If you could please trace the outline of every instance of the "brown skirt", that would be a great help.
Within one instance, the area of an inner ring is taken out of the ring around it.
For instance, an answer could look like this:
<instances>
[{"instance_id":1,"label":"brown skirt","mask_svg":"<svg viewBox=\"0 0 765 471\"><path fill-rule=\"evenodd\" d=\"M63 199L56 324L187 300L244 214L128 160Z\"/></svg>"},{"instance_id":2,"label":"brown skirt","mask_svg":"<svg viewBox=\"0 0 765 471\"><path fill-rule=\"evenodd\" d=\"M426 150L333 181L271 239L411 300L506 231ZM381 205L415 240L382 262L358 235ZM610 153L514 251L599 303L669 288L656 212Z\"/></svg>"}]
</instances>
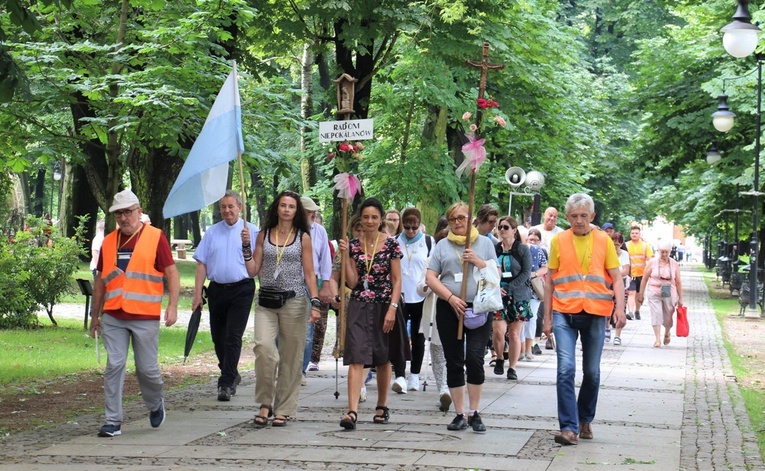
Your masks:
<instances>
[{"instance_id":1,"label":"brown skirt","mask_svg":"<svg viewBox=\"0 0 765 471\"><path fill-rule=\"evenodd\" d=\"M383 365L390 361L411 360L411 353L402 310L400 306L396 311L396 319L393 329L387 335L383 331L384 318L389 307L389 303L367 303L351 299L349 303L346 314L346 327L345 346L343 354L343 365L360 364L371 366Z\"/></svg>"}]
</instances>

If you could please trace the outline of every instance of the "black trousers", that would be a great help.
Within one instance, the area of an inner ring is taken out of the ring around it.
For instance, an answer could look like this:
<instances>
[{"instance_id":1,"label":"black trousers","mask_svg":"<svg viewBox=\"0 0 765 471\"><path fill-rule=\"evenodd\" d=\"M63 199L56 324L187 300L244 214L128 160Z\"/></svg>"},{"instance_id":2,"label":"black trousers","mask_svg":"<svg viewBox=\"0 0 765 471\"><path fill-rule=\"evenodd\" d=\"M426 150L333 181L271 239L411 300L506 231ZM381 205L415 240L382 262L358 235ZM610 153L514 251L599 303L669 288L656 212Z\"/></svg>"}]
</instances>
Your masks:
<instances>
[{"instance_id":1,"label":"black trousers","mask_svg":"<svg viewBox=\"0 0 765 471\"><path fill-rule=\"evenodd\" d=\"M238 374L238 365L241 354L242 342L242 337L248 321L254 298L255 279L246 279L237 283L225 284L211 282L207 290L211 332L219 367L221 373L217 383L219 387L232 386Z\"/></svg>"},{"instance_id":2,"label":"black trousers","mask_svg":"<svg viewBox=\"0 0 765 471\"><path fill-rule=\"evenodd\" d=\"M484 368L484 350L491 333L492 322L488 319L481 327L474 329L464 329L462 341L457 339L459 319L446 300L438 299L436 306L436 317L439 336L443 347L447 370L447 385L451 388L463 386L467 383L478 385L483 384L485 379Z\"/></svg>"},{"instance_id":3,"label":"black trousers","mask_svg":"<svg viewBox=\"0 0 765 471\"><path fill-rule=\"evenodd\" d=\"M410 335L412 358L410 368L411 374L419 374L421 370L425 349L425 336L419 332L422 319L424 301L417 303L406 303L402 306L405 319L410 321L411 337ZM392 362L394 373L394 377L406 377L406 362L402 360Z\"/></svg>"}]
</instances>

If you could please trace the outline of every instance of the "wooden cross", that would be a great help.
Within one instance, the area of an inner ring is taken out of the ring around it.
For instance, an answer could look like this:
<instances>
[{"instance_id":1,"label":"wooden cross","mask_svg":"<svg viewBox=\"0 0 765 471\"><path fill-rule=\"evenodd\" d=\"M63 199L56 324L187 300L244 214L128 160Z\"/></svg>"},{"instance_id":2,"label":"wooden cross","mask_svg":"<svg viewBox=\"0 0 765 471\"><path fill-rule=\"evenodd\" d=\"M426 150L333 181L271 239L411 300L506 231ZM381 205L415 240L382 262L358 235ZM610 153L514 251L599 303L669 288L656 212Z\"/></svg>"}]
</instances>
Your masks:
<instances>
[{"instance_id":1,"label":"wooden cross","mask_svg":"<svg viewBox=\"0 0 765 471\"><path fill-rule=\"evenodd\" d=\"M504 69L505 66L501 64L493 64L488 62L489 50L489 42L483 42L482 59L480 62L467 60L466 63L471 66L480 68L481 72L478 98L484 98L486 87L487 75L489 69ZM470 233L475 230L472 224L475 194L476 171L472 171L470 184L467 225L468 229L465 245L465 251L470 247ZM459 315L459 319L457 335L458 340L463 339L464 315ZM466 300L468 276L465 275L462 281L460 298ZM476 122L480 130L480 126L482 119L482 109L478 107L476 115ZM463 261L463 273L467 274L469 269L469 265L467 261ZM476 131L476 139L480 132Z\"/></svg>"},{"instance_id":2,"label":"wooden cross","mask_svg":"<svg viewBox=\"0 0 765 471\"><path fill-rule=\"evenodd\" d=\"M484 98L486 87L488 69L504 69L506 65L500 64L493 64L488 62L489 50L490 46L488 42L484 42L482 49L482 59L480 62L469 60L466 61L467 64L474 67L480 68L481 72L479 90L478 98Z\"/></svg>"}]
</instances>

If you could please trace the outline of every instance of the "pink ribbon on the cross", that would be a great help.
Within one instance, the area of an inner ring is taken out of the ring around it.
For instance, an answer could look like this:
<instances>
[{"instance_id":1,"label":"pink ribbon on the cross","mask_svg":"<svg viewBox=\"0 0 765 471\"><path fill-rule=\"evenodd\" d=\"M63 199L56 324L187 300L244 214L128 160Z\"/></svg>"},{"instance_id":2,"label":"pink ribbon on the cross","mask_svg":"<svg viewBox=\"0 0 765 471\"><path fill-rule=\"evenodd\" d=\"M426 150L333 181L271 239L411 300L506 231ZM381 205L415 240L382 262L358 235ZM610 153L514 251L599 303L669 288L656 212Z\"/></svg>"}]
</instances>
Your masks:
<instances>
[{"instance_id":1,"label":"pink ribbon on the cross","mask_svg":"<svg viewBox=\"0 0 765 471\"><path fill-rule=\"evenodd\" d=\"M358 176L347 173L340 173L334 177L335 184L334 188L338 193L338 197L350 200L352 201L361 188L360 182Z\"/></svg>"},{"instance_id":2,"label":"pink ribbon on the cross","mask_svg":"<svg viewBox=\"0 0 765 471\"><path fill-rule=\"evenodd\" d=\"M465 157L461 165L456 170L457 177L461 177L464 172L469 166L473 172L477 172L480 167L486 159L486 150L483 146L485 139L476 139L472 134L466 134L470 142L462 146L462 151Z\"/></svg>"}]
</instances>

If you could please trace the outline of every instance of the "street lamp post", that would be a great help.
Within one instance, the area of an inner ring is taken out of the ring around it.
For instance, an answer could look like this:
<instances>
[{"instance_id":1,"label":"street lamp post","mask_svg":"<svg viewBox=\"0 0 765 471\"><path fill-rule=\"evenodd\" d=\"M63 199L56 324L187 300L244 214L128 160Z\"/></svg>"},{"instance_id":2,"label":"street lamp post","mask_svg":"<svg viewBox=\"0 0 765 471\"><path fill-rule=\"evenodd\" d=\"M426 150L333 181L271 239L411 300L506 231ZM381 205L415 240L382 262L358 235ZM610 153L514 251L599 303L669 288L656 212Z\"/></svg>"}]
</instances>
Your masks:
<instances>
[{"instance_id":1,"label":"street lamp post","mask_svg":"<svg viewBox=\"0 0 765 471\"><path fill-rule=\"evenodd\" d=\"M56 190L56 183L63 178L59 168L59 164L56 162L54 162L53 167L51 187L51 192L49 212L52 220L54 214L53 207L54 209L53 203L54 199L53 197Z\"/></svg>"},{"instance_id":2,"label":"street lamp post","mask_svg":"<svg viewBox=\"0 0 765 471\"><path fill-rule=\"evenodd\" d=\"M756 120L755 153L754 180L752 193L753 199L752 219L753 223L750 252L751 254L749 311L756 313L759 291L757 286L758 232L759 190L761 115L762 85L762 57L757 54L757 97ZM739 0L737 9L733 17L733 22L722 28L723 36L723 46L730 55L737 58L743 58L749 56L755 51L758 44L758 35L761 29L751 23L751 16L748 11L748 0Z\"/></svg>"}]
</instances>

